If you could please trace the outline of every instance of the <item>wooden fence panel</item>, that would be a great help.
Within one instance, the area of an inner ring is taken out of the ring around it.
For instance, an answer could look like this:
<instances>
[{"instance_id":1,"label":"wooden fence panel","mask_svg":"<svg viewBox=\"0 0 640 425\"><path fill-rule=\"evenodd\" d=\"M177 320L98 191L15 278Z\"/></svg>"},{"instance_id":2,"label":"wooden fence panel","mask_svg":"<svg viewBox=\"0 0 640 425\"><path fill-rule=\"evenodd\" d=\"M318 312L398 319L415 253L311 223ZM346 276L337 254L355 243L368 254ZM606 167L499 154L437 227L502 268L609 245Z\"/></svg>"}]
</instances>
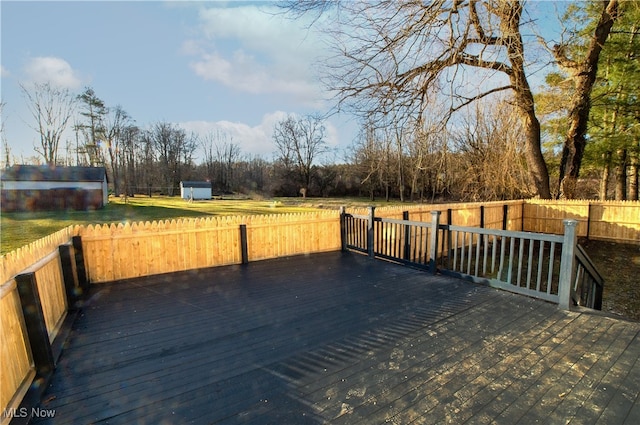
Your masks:
<instances>
[{"instance_id":1,"label":"wooden fence panel","mask_svg":"<svg viewBox=\"0 0 640 425\"><path fill-rule=\"evenodd\" d=\"M526 200L525 207L524 230L536 232L561 234L563 230L562 220L571 218L578 221L577 236L628 243L640 243L640 202L634 201L601 201L576 200L566 201Z\"/></svg>"},{"instance_id":2,"label":"wooden fence panel","mask_svg":"<svg viewBox=\"0 0 640 425\"><path fill-rule=\"evenodd\" d=\"M567 201L526 201L524 208L524 229L527 231L554 234L562 234L564 231L563 220L568 219L573 219L578 221L577 232L577 236L586 236L589 208L587 203L579 203Z\"/></svg>"},{"instance_id":3,"label":"wooden fence panel","mask_svg":"<svg viewBox=\"0 0 640 425\"><path fill-rule=\"evenodd\" d=\"M484 220L484 227L490 229L503 229L504 204L492 204L490 205L485 205L484 212L485 215ZM510 207L509 213L511 213L515 207ZM508 225L507 228L512 227Z\"/></svg>"},{"instance_id":4,"label":"wooden fence panel","mask_svg":"<svg viewBox=\"0 0 640 425\"><path fill-rule=\"evenodd\" d=\"M612 240L633 243L640 243L640 203L630 203L619 203L591 204L589 211L589 238Z\"/></svg>"},{"instance_id":5,"label":"wooden fence panel","mask_svg":"<svg viewBox=\"0 0 640 425\"><path fill-rule=\"evenodd\" d=\"M15 280L12 280L0 287L0 341L0 365L2 365L2 372L0 376L0 411L4 412L11 408L17 408L35 375L35 370L27 335L22 310ZM5 423L5 418L3 414L1 423Z\"/></svg>"},{"instance_id":6,"label":"wooden fence panel","mask_svg":"<svg viewBox=\"0 0 640 425\"><path fill-rule=\"evenodd\" d=\"M327 212L300 214L293 214L273 216L254 216L247 220L248 246L249 261L260 260L285 256L338 250L341 248L339 215L336 211Z\"/></svg>"},{"instance_id":7,"label":"wooden fence panel","mask_svg":"<svg viewBox=\"0 0 640 425\"><path fill-rule=\"evenodd\" d=\"M281 256L340 249L339 214L335 210L315 213L284 215L238 217L215 217L203 219L175 220L162 222L88 226L79 230L85 246L86 260L90 280L95 283L156 274L223 265L238 264L242 261L241 254L239 226L245 222L249 230L249 260L272 258Z\"/></svg>"},{"instance_id":8,"label":"wooden fence panel","mask_svg":"<svg viewBox=\"0 0 640 425\"><path fill-rule=\"evenodd\" d=\"M45 262L41 263L35 273L43 313L50 342L53 342L67 314L67 301L59 254L56 249L48 258Z\"/></svg>"},{"instance_id":9,"label":"wooden fence panel","mask_svg":"<svg viewBox=\"0 0 640 425\"><path fill-rule=\"evenodd\" d=\"M69 226L63 229L6 254L0 257L0 284L8 281L21 272L39 261L46 256L60 245L68 243L75 234L75 226Z\"/></svg>"}]
</instances>

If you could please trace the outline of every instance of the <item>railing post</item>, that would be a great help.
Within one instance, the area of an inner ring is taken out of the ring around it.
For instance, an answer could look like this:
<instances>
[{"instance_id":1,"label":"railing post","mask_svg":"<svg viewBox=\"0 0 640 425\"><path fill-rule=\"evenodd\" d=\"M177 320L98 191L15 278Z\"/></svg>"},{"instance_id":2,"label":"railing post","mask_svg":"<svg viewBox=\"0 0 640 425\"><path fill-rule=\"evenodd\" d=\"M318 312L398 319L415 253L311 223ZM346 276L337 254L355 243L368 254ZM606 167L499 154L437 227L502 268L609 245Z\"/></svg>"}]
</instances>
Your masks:
<instances>
[{"instance_id":1,"label":"railing post","mask_svg":"<svg viewBox=\"0 0 640 425\"><path fill-rule=\"evenodd\" d=\"M566 310L570 309L571 297L571 287L573 282L575 269L575 254L577 239L576 229L578 221L570 219L568 220L563 220L564 228L564 237L562 249L560 269L558 293L559 301L559 308Z\"/></svg>"},{"instance_id":2,"label":"railing post","mask_svg":"<svg viewBox=\"0 0 640 425\"><path fill-rule=\"evenodd\" d=\"M447 255L446 268L449 269L451 268L451 259L453 256L452 241L451 236L451 232L447 227L446 237L446 241L448 250ZM452 224L452 211L450 207L448 210L447 208L447 226L451 226Z\"/></svg>"},{"instance_id":3,"label":"railing post","mask_svg":"<svg viewBox=\"0 0 640 425\"><path fill-rule=\"evenodd\" d=\"M508 212L509 208L508 204L504 204L503 207L503 215L502 230L508 230Z\"/></svg>"},{"instance_id":4,"label":"railing post","mask_svg":"<svg viewBox=\"0 0 640 425\"><path fill-rule=\"evenodd\" d=\"M53 371L55 367L55 360L50 342L36 280L35 273L31 272L18 275L15 278L22 308L28 337L38 378L46 380Z\"/></svg>"},{"instance_id":5,"label":"railing post","mask_svg":"<svg viewBox=\"0 0 640 425\"><path fill-rule=\"evenodd\" d=\"M411 228L407 223L404 227L403 259L410 260L411 250L411 238L410 236ZM409 218L409 211L403 211L403 220L408 222Z\"/></svg>"},{"instance_id":6,"label":"railing post","mask_svg":"<svg viewBox=\"0 0 640 425\"><path fill-rule=\"evenodd\" d=\"M68 308L73 311L76 307L76 303L82 294L83 290L79 287L76 269L73 249L72 245L67 243L59 246L59 252L63 278L65 286Z\"/></svg>"},{"instance_id":7,"label":"railing post","mask_svg":"<svg viewBox=\"0 0 640 425\"><path fill-rule=\"evenodd\" d=\"M436 274L437 270L437 247L438 239L439 221L441 212L437 210L431 212L432 217L431 222L430 252L429 269L432 274Z\"/></svg>"},{"instance_id":8,"label":"railing post","mask_svg":"<svg viewBox=\"0 0 640 425\"><path fill-rule=\"evenodd\" d=\"M246 224L240 224L240 235L241 257L241 264L248 264L249 260L248 259L248 250L247 233L247 229Z\"/></svg>"},{"instance_id":9,"label":"railing post","mask_svg":"<svg viewBox=\"0 0 640 425\"><path fill-rule=\"evenodd\" d=\"M72 239L76 264L76 269L78 281L79 286L86 292L89 288L89 281L87 276L85 263L83 251L82 241L80 236L73 236Z\"/></svg>"},{"instance_id":10,"label":"railing post","mask_svg":"<svg viewBox=\"0 0 640 425\"><path fill-rule=\"evenodd\" d=\"M346 210L345 206L341 206L340 209L340 231L341 249L342 253L347 251L347 246L346 223Z\"/></svg>"},{"instance_id":11,"label":"railing post","mask_svg":"<svg viewBox=\"0 0 640 425\"><path fill-rule=\"evenodd\" d=\"M369 206L369 214L367 226L367 249L368 255L371 259L375 257L374 246L374 236L375 238L374 230L375 210L375 206Z\"/></svg>"}]
</instances>

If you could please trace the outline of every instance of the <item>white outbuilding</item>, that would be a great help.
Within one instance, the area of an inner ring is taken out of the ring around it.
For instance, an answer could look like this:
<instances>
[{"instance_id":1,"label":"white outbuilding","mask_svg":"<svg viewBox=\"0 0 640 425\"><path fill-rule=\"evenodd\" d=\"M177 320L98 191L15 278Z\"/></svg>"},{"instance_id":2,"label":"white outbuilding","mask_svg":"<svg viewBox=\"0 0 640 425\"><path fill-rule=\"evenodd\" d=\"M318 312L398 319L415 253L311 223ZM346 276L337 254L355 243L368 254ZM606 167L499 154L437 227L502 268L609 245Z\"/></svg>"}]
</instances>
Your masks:
<instances>
[{"instance_id":1,"label":"white outbuilding","mask_svg":"<svg viewBox=\"0 0 640 425\"><path fill-rule=\"evenodd\" d=\"M211 182L205 181L180 181L180 191L182 199L191 200L208 200L212 199L212 187Z\"/></svg>"}]
</instances>

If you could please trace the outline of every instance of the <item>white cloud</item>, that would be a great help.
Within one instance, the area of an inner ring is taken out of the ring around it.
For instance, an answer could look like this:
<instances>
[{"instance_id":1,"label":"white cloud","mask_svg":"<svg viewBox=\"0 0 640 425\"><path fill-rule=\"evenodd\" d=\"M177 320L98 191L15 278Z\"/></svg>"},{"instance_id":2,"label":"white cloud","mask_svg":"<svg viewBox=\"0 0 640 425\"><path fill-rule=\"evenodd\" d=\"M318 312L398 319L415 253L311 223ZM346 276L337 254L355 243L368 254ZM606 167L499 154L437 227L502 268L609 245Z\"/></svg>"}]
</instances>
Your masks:
<instances>
[{"instance_id":1,"label":"white cloud","mask_svg":"<svg viewBox=\"0 0 640 425\"><path fill-rule=\"evenodd\" d=\"M317 100L318 88L311 83L300 78L289 78L260 63L252 56L241 50L236 50L230 58L225 58L217 52L202 54L200 60L191 63L192 68L196 74L207 80L217 81L229 87L253 94L278 93L292 94L306 103L313 103Z\"/></svg>"},{"instance_id":2,"label":"white cloud","mask_svg":"<svg viewBox=\"0 0 640 425\"><path fill-rule=\"evenodd\" d=\"M190 65L194 72L204 79L218 82L232 88L253 94L280 93L292 95L298 100L310 106L319 107L322 101L321 96L322 91L312 66L321 50L321 44L303 27L301 22L288 19L280 14L274 13L278 10L264 4L225 8L215 7L201 10L200 17L202 24L200 29L201 39L188 40L183 45L183 53L197 57Z\"/></svg>"},{"instance_id":3,"label":"white cloud","mask_svg":"<svg viewBox=\"0 0 640 425\"><path fill-rule=\"evenodd\" d=\"M11 75L10 73L4 66L0 65L0 77L3 78L8 77Z\"/></svg>"},{"instance_id":4,"label":"white cloud","mask_svg":"<svg viewBox=\"0 0 640 425\"><path fill-rule=\"evenodd\" d=\"M261 122L255 126L251 126L245 123L226 121L191 121L179 123L181 127L188 131L192 131L202 137L219 132L227 136L227 140L239 145L243 154L259 155L269 157L275 152L275 146L272 139L273 129L276 123L286 117L287 113L280 111L264 114Z\"/></svg>"},{"instance_id":5,"label":"white cloud","mask_svg":"<svg viewBox=\"0 0 640 425\"><path fill-rule=\"evenodd\" d=\"M179 126L190 132L192 132L203 138L208 135L214 135L219 134L225 137L221 140L232 142L240 146L242 154L259 155L264 157L269 160L276 151L276 147L273 141L273 130L276 124L292 114L281 111L276 111L263 115L261 122L257 125L253 126L240 122L233 122L224 120L218 121L191 121L179 123ZM340 135L341 131L330 121L325 121L326 135L326 140L328 148L334 151L340 147Z\"/></svg>"},{"instance_id":6,"label":"white cloud","mask_svg":"<svg viewBox=\"0 0 640 425\"><path fill-rule=\"evenodd\" d=\"M61 88L76 89L82 86L82 80L72 68L70 64L63 59L55 57L35 57L28 61L24 69L27 77L30 83L48 83Z\"/></svg>"}]
</instances>

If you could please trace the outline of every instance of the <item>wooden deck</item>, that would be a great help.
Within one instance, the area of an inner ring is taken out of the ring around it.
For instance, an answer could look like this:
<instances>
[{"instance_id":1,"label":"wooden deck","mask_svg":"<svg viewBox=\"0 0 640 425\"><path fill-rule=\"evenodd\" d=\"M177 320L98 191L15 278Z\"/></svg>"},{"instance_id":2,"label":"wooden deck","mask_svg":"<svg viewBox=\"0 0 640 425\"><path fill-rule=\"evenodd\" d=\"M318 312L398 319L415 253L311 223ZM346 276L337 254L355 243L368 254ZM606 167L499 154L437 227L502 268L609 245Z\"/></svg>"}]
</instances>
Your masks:
<instances>
[{"instance_id":1,"label":"wooden deck","mask_svg":"<svg viewBox=\"0 0 640 425\"><path fill-rule=\"evenodd\" d=\"M471 423L524 424L535 423L640 424L639 388L640 384L640 324L589 314L559 311L556 305L474 284L348 253L337 252L274 260L97 285L77 320L40 409L55 410L55 418L33 420L37 423L181 424L237 423L276 424Z\"/></svg>"}]
</instances>

